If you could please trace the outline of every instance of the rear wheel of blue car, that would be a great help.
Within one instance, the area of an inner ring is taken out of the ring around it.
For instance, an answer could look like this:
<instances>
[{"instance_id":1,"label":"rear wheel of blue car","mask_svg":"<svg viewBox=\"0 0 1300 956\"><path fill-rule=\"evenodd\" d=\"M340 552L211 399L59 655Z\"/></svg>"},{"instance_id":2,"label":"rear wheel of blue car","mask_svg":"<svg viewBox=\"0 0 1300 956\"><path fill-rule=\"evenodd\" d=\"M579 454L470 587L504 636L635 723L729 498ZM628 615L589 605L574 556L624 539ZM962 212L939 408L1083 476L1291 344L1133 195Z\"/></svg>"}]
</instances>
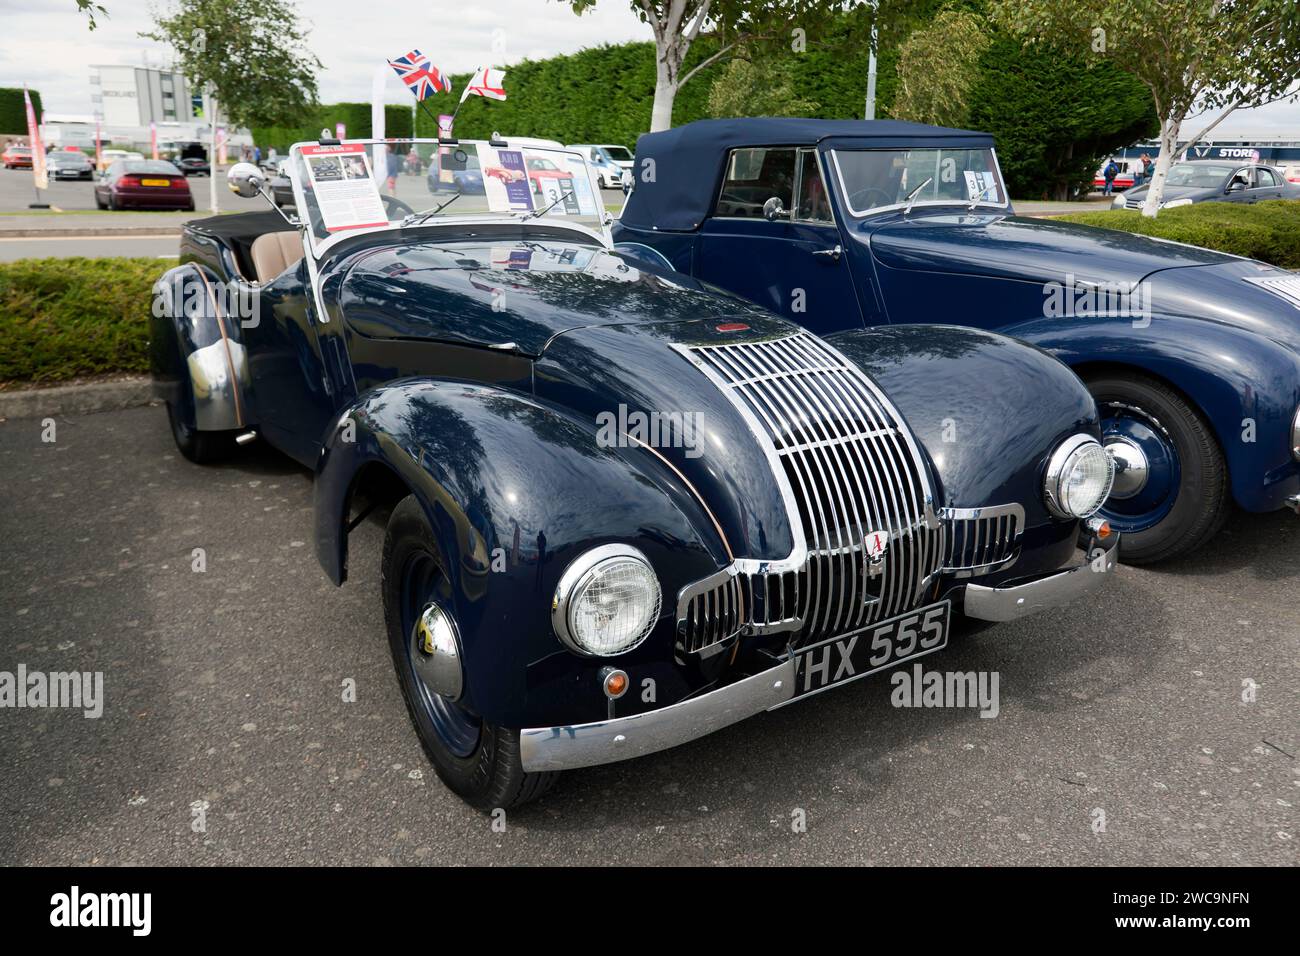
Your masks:
<instances>
[{"instance_id":1,"label":"rear wheel of blue car","mask_svg":"<svg viewBox=\"0 0 1300 956\"><path fill-rule=\"evenodd\" d=\"M1228 473L1223 455L1209 425L1183 395L1165 383L1146 376L1122 373L1101 373L1086 382L1097 403L1102 421L1103 442L1117 462L1114 489L1100 513L1121 533L1121 561L1132 564L1149 564L1189 553L1204 544L1221 528L1230 510Z\"/></svg>"},{"instance_id":2,"label":"rear wheel of blue car","mask_svg":"<svg viewBox=\"0 0 1300 956\"><path fill-rule=\"evenodd\" d=\"M388 521L382 563L381 587L390 646L399 683L415 730L441 781L473 807L485 811L519 805L541 796L555 784L558 773L528 773L521 768L518 730L495 726L483 720L453 697L464 676L452 679L427 650L428 612L450 619L444 625L457 647L457 657L463 660L455 634L452 583L446 572L446 565L422 506L413 494L408 496L397 505Z\"/></svg>"}]
</instances>

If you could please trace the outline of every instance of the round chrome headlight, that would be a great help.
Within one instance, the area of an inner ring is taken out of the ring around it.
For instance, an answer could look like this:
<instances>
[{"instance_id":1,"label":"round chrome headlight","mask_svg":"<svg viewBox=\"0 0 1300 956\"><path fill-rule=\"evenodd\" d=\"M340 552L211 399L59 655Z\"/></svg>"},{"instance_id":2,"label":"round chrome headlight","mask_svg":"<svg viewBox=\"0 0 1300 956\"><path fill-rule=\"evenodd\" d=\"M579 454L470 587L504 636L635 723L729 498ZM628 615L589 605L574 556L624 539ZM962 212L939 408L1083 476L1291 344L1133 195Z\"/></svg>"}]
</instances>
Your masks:
<instances>
[{"instance_id":1,"label":"round chrome headlight","mask_svg":"<svg viewBox=\"0 0 1300 956\"><path fill-rule=\"evenodd\" d=\"M639 550L625 545L605 545L587 551L572 562L561 577L553 602L552 621L556 634L572 651L587 656L614 656L635 648L648 636L658 618L661 604L661 593L658 581L648 561Z\"/></svg>"},{"instance_id":2,"label":"round chrome headlight","mask_svg":"<svg viewBox=\"0 0 1300 956\"><path fill-rule=\"evenodd\" d=\"M1056 516L1067 519L1085 518L1095 513L1109 496L1114 478L1114 463L1110 456L1095 439L1087 435L1075 435L1063 442L1056 450L1049 461L1045 483L1045 496L1048 507Z\"/></svg>"}]
</instances>

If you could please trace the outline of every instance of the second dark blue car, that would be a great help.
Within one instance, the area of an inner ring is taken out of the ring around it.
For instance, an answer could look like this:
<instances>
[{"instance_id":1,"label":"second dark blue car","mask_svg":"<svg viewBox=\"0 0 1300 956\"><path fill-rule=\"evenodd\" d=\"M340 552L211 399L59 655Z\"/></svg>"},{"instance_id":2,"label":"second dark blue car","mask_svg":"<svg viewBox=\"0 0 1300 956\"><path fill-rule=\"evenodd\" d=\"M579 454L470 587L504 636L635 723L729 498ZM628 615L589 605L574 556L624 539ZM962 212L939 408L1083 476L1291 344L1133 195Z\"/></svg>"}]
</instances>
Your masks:
<instances>
[{"instance_id":1,"label":"second dark blue car","mask_svg":"<svg viewBox=\"0 0 1300 956\"><path fill-rule=\"evenodd\" d=\"M639 139L635 185L614 234L619 249L743 295L823 335L866 326L940 322L997 330L1037 344L1069 364L1086 383L1101 409L1105 441L1118 467L1113 491L1101 514L1124 533L1124 560L1144 564L1191 552L1218 532L1234 503L1249 511L1300 510L1300 277L1261 262L1126 233L1014 215L989 134L899 122L751 119L702 121Z\"/></svg>"}]
</instances>

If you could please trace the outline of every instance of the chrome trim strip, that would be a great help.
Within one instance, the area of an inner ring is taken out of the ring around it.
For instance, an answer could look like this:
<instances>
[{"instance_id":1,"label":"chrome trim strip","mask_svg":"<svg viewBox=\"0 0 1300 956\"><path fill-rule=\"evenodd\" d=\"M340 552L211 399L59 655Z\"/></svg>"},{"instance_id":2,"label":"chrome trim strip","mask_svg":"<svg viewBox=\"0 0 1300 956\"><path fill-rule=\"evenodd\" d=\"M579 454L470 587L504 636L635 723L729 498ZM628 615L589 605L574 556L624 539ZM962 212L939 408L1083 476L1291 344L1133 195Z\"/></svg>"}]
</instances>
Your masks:
<instances>
[{"instance_id":1,"label":"chrome trim strip","mask_svg":"<svg viewBox=\"0 0 1300 956\"><path fill-rule=\"evenodd\" d=\"M1061 606L1077 599L1103 585L1108 575L1116 568L1120 535L1112 532L1112 539L1104 545L1102 554L1091 557L1081 565L1021 585L1002 588L968 584L965 589L964 612L968 617L997 622L1011 621L1047 608ZM1100 569L1093 565L1097 557L1104 558Z\"/></svg>"},{"instance_id":2,"label":"chrome trim strip","mask_svg":"<svg viewBox=\"0 0 1300 956\"><path fill-rule=\"evenodd\" d=\"M563 770L598 765L641 756L684 744L781 704L794 696L796 660L792 657L774 667L716 690L660 709L616 719L556 727L525 728L520 731L520 758L524 770L530 772Z\"/></svg>"}]
</instances>

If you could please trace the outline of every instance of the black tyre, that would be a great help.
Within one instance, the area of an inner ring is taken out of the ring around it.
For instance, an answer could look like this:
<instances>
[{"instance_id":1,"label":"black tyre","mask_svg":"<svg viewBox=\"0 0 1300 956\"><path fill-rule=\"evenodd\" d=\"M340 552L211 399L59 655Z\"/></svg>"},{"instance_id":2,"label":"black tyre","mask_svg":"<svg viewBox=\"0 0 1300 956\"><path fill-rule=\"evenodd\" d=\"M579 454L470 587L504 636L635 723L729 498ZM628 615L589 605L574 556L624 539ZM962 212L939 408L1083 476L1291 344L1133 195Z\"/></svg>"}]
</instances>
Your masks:
<instances>
[{"instance_id":1,"label":"black tyre","mask_svg":"<svg viewBox=\"0 0 1300 956\"><path fill-rule=\"evenodd\" d=\"M381 589L390 648L403 697L420 742L441 781L470 805L485 812L519 805L541 796L555 784L559 773L529 773L523 770L520 759L518 731L489 724L464 707L432 691L416 672L415 657L421 653L414 640L415 622L426 607L436 602L449 614L453 606L450 581L435 536L415 495L408 495L394 509L387 526L382 563Z\"/></svg>"},{"instance_id":2,"label":"black tyre","mask_svg":"<svg viewBox=\"0 0 1300 956\"><path fill-rule=\"evenodd\" d=\"M1103 444L1138 459L1144 468L1117 476L1116 487L1100 513L1122 534L1120 560L1130 564L1149 564L1187 554L1209 541L1222 527L1230 511L1230 483L1224 456L1210 427L1183 395L1162 381L1144 375L1115 372L1100 374L1086 381L1102 416Z\"/></svg>"},{"instance_id":3,"label":"black tyre","mask_svg":"<svg viewBox=\"0 0 1300 956\"><path fill-rule=\"evenodd\" d=\"M107 209L105 202L96 194L95 200L97 208L101 210Z\"/></svg>"},{"instance_id":4,"label":"black tyre","mask_svg":"<svg viewBox=\"0 0 1300 956\"><path fill-rule=\"evenodd\" d=\"M182 376L179 385L179 399L166 403L172 435L177 447L185 458L199 464L210 464L228 458L236 448L235 431L200 431L196 426L196 415L192 387L183 357L181 357Z\"/></svg>"},{"instance_id":5,"label":"black tyre","mask_svg":"<svg viewBox=\"0 0 1300 956\"><path fill-rule=\"evenodd\" d=\"M236 447L233 432L211 432L201 431L194 427L192 412L186 412L184 401L178 405L170 401L166 403L173 438L182 455L191 461L200 464L210 464L224 460L230 456Z\"/></svg>"}]
</instances>

